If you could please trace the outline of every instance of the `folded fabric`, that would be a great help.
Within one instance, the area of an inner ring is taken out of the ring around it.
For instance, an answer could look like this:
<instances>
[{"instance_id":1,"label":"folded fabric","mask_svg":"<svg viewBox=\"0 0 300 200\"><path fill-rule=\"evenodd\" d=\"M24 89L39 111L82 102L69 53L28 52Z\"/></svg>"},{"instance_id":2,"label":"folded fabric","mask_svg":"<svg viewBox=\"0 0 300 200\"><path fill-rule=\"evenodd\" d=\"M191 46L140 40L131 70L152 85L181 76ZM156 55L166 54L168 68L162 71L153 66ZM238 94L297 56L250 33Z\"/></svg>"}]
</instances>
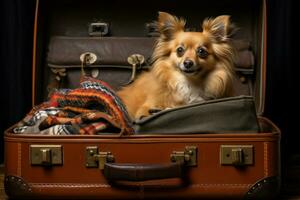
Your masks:
<instances>
[{"instance_id":1,"label":"folded fabric","mask_svg":"<svg viewBox=\"0 0 300 200\"><path fill-rule=\"evenodd\" d=\"M107 83L90 77L83 77L80 82L81 87L73 90L67 89L62 89L57 91L52 94L48 101L41 104L33 108L30 112L14 129L14 133L23 134L35 134L58 135L66 135L79 134L84 135L107 134L115 133L130 134L135 133L132 127L132 123L124 105L116 94Z\"/></svg>"}]
</instances>

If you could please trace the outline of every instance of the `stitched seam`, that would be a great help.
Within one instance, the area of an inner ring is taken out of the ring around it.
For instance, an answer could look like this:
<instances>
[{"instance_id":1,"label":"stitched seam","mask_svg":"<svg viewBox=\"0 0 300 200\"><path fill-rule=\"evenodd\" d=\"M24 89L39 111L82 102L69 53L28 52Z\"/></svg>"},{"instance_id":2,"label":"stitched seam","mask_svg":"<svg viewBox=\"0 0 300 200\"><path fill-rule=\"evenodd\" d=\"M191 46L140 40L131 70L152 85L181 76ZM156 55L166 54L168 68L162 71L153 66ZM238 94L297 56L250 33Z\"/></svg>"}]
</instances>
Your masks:
<instances>
[{"instance_id":1,"label":"stitched seam","mask_svg":"<svg viewBox=\"0 0 300 200\"><path fill-rule=\"evenodd\" d=\"M195 184L191 186L194 187L202 187L209 188L213 187L226 188L247 188L251 187L251 184Z\"/></svg>"},{"instance_id":2,"label":"stitched seam","mask_svg":"<svg viewBox=\"0 0 300 200\"><path fill-rule=\"evenodd\" d=\"M17 161L17 174L20 178L22 174L22 169L21 164L22 160L21 159L22 155L21 157L22 149L21 150L22 146L21 143L18 143L17 146L17 156L18 154Z\"/></svg>"},{"instance_id":3,"label":"stitched seam","mask_svg":"<svg viewBox=\"0 0 300 200\"><path fill-rule=\"evenodd\" d=\"M264 176L267 177L268 177L268 173L269 175L268 170L268 147L267 142L264 142Z\"/></svg>"},{"instance_id":4,"label":"stitched seam","mask_svg":"<svg viewBox=\"0 0 300 200\"><path fill-rule=\"evenodd\" d=\"M80 187L80 188L84 187L88 188L89 187L100 187L102 188L107 187L105 188L111 187L110 185L106 184L80 184L64 183L51 183L53 184L49 183L31 183L30 186L37 187L51 187L49 188L54 187L69 187L76 188Z\"/></svg>"},{"instance_id":5,"label":"stitched seam","mask_svg":"<svg viewBox=\"0 0 300 200\"><path fill-rule=\"evenodd\" d=\"M82 187L80 188L84 187L88 188L89 187L107 187L105 188L111 187L110 185L106 184L81 184L63 183L31 183L30 186L37 187L71 187L73 188ZM251 184L194 184L190 186L193 187L197 187L208 188L217 187L238 188L247 188L251 187Z\"/></svg>"}]
</instances>

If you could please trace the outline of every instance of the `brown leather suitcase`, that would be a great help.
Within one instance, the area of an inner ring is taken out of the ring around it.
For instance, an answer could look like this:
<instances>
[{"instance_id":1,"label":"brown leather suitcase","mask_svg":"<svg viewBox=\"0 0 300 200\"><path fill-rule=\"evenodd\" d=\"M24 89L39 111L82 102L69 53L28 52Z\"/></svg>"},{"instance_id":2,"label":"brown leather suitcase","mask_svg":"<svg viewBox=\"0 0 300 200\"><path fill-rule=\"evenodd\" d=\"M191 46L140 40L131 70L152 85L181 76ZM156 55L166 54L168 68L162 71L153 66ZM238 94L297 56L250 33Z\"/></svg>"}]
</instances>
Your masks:
<instances>
[{"instance_id":1,"label":"brown leather suitcase","mask_svg":"<svg viewBox=\"0 0 300 200\"><path fill-rule=\"evenodd\" d=\"M82 135L58 135L16 134L12 133L14 126L5 131L5 189L8 196L18 198L91 199L176 198L190 199L194 198L247 199L274 199L280 190L280 130L269 120L263 117L265 88L266 58L266 0L249 0L243 1L233 0L201 2L202 6L195 6L193 1L152 1L147 3L126 1L75 1L63 0L57 1L37 0L35 21L33 63L33 105L42 102L47 95L49 89L56 87L77 87L80 74L80 54L96 48L94 44L110 43L109 40L115 40L115 44L124 45L124 52L117 50L113 57L108 54L102 55L100 50L100 60L90 72L94 76L104 80L116 88L130 79L132 69L130 65L124 64L129 53L143 54L146 60L152 54L150 50L156 34L152 29L151 21L156 19L157 11L162 10L187 17L192 29L197 27L204 18L221 14L229 14L240 29L236 36L239 49L239 60L236 64L236 95L254 95L260 131L254 133L240 131L213 134L207 133L146 134ZM85 44L83 49L79 49L81 42Z\"/></svg>"}]
</instances>

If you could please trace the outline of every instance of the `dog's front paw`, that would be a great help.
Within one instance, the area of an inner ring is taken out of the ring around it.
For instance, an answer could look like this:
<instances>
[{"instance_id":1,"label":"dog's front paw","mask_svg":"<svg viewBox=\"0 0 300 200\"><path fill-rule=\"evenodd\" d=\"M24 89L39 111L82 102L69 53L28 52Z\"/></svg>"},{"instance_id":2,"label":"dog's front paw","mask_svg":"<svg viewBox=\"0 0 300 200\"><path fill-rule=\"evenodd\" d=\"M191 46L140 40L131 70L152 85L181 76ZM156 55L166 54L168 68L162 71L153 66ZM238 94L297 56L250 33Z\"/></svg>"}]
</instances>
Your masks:
<instances>
[{"instance_id":1,"label":"dog's front paw","mask_svg":"<svg viewBox=\"0 0 300 200\"><path fill-rule=\"evenodd\" d=\"M139 120L150 115L149 110L149 108L143 107L141 107L136 113L134 117L136 119L134 120Z\"/></svg>"},{"instance_id":2,"label":"dog's front paw","mask_svg":"<svg viewBox=\"0 0 300 200\"><path fill-rule=\"evenodd\" d=\"M149 114L154 114L158 112L162 111L162 109L154 108L150 109L149 109L148 113L149 111Z\"/></svg>"},{"instance_id":3,"label":"dog's front paw","mask_svg":"<svg viewBox=\"0 0 300 200\"><path fill-rule=\"evenodd\" d=\"M141 119L150 115L154 114L163 110L164 109L154 108L142 108L141 110L140 108L136 114L135 119Z\"/></svg>"}]
</instances>

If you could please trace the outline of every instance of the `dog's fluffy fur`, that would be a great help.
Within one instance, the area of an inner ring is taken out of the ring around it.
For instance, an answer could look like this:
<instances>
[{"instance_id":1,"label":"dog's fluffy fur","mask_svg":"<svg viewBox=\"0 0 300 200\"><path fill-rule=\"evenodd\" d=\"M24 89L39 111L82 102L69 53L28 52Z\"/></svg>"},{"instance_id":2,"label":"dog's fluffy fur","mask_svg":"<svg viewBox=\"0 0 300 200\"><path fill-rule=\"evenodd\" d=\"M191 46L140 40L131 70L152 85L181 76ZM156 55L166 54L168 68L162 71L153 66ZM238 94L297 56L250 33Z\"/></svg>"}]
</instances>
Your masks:
<instances>
[{"instance_id":1,"label":"dog's fluffy fur","mask_svg":"<svg viewBox=\"0 0 300 200\"><path fill-rule=\"evenodd\" d=\"M118 94L125 104L132 119L138 119L144 116L149 116L149 109L160 109L173 108L179 106L211 99L226 97L232 95L232 87L233 67L234 51L229 41L229 37L233 26L230 22L230 17L226 15L219 16L215 18L205 19L202 25L203 32L185 32L185 21L169 14L164 12L159 12L157 26L160 36L157 41L152 58L153 62L151 70L140 75L137 80L130 85L122 89Z\"/></svg>"}]
</instances>

